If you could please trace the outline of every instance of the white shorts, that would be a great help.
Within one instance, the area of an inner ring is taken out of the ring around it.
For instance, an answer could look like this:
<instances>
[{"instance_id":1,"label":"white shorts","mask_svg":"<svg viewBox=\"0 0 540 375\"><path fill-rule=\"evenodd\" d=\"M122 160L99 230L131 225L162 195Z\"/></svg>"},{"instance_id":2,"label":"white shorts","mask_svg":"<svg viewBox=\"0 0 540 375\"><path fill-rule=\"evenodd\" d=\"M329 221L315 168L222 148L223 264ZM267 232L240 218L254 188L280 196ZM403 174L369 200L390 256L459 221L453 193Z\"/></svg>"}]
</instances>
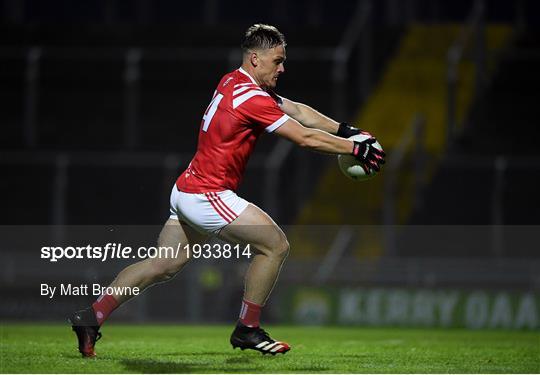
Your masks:
<instances>
[{"instance_id":1,"label":"white shorts","mask_svg":"<svg viewBox=\"0 0 540 375\"><path fill-rule=\"evenodd\" d=\"M186 193L178 190L174 184L170 198L170 219L178 219L187 223L197 230L204 233L216 233L228 224L235 220L245 209L249 203L231 190L226 190L218 192L198 193Z\"/></svg>"}]
</instances>

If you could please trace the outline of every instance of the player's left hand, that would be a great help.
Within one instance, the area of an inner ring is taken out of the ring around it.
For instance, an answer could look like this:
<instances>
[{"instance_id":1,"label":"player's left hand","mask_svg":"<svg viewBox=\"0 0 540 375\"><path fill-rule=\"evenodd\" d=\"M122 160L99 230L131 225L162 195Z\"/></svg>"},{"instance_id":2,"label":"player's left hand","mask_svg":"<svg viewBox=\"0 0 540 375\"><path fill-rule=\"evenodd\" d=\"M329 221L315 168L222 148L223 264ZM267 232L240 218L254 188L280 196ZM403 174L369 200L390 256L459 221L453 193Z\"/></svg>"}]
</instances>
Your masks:
<instances>
[{"instance_id":1,"label":"player's left hand","mask_svg":"<svg viewBox=\"0 0 540 375\"><path fill-rule=\"evenodd\" d=\"M371 137L373 136L368 132L352 126L347 123L343 122L339 124L339 128L337 133L336 136L344 138L348 138L354 135L361 134Z\"/></svg>"}]
</instances>

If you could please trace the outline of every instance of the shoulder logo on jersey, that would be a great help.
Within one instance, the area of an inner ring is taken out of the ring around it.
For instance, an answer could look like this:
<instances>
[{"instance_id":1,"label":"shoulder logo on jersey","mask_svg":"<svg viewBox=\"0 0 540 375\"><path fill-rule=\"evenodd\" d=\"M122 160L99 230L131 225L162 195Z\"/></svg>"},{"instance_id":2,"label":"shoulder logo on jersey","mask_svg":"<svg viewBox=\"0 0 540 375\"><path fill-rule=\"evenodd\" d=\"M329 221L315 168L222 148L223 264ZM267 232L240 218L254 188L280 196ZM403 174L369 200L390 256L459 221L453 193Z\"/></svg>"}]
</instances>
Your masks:
<instances>
[{"instance_id":1,"label":"shoulder logo on jersey","mask_svg":"<svg viewBox=\"0 0 540 375\"><path fill-rule=\"evenodd\" d=\"M233 77L229 77L223 84L222 87L223 87L227 86L229 82L233 79Z\"/></svg>"}]
</instances>

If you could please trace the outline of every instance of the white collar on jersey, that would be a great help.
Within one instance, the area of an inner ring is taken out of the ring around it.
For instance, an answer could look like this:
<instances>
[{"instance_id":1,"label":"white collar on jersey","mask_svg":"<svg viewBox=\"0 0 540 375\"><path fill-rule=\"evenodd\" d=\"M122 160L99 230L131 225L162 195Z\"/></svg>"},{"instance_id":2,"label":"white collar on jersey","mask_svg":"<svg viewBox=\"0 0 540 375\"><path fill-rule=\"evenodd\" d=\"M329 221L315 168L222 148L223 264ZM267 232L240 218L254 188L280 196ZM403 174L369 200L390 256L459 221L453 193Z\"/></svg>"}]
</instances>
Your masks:
<instances>
[{"instance_id":1,"label":"white collar on jersey","mask_svg":"<svg viewBox=\"0 0 540 375\"><path fill-rule=\"evenodd\" d=\"M239 71L248 77L249 77L252 82L258 86L258 85L251 75L245 71L241 66L238 70Z\"/></svg>"}]
</instances>

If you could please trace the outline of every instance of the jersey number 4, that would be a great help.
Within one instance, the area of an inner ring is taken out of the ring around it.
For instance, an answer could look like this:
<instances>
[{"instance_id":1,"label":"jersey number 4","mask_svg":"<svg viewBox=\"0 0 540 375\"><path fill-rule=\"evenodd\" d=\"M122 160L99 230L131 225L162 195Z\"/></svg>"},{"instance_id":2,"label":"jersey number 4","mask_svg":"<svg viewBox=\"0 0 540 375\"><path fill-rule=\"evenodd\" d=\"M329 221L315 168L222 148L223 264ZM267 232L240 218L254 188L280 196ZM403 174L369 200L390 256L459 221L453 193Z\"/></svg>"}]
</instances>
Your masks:
<instances>
[{"instance_id":1,"label":"jersey number 4","mask_svg":"<svg viewBox=\"0 0 540 375\"><path fill-rule=\"evenodd\" d=\"M217 94L212 100L209 105L204 114L202 120L203 122L202 127L203 132L207 132L212 120L212 119L216 112L219 104L223 97L223 95L221 94Z\"/></svg>"}]
</instances>

